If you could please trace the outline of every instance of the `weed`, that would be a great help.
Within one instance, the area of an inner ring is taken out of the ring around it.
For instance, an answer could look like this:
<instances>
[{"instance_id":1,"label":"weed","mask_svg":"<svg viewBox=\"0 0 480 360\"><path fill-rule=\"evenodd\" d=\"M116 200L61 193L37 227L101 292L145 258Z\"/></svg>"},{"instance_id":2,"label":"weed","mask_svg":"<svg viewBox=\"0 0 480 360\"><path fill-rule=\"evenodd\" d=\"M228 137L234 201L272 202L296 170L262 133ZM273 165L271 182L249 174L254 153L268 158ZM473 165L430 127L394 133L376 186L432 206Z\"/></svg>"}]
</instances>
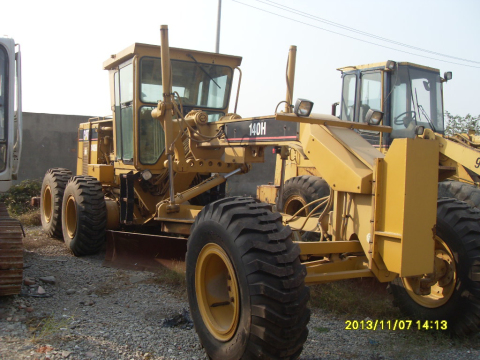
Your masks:
<instances>
[{"instance_id":1,"label":"weed","mask_svg":"<svg viewBox=\"0 0 480 360\"><path fill-rule=\"evenodd\" d=\"M314 327L314 330L320 333L322 333L329 332L330 330L329 328L321 327Z\"/></svg>"},{"instance_id":2,"label":"weed","mask_svg":"<svg viewBox=\"0 0 480 360\"><path fill-rule=\"evenodd\" d=\"M53 314L49 316L42 318L32 318L29 322L29 330L33 333L32 342L36 343L51 337L64 329L67 329L71 323L74 319L74 316L68 316L56 319Z\"/></svg>"},{"instance_id":3,"label":"weed","mask_svg":"<svg viewBox=\"0 0 480 360\"><path fill-rule=\"evenodd\" d=\"M25 226L41 226L40 210L38 209L34 209L15 217Z\"/></svg>"},{"instance_id":4,"label":"weed","mask_svg":"<svg viewBox=\"0 0 480 360\"><path fill-rule=\"evenodd\" d=\"M312 307L316 307L341 315L352 317L364 318L369 317L373 319L398 319L401 315L398 309L393 306L391 299L386 290L386 284L382 284L374 279L364 278L366 279L358 279L346 280L323 284L311 286L311 296L310 303Z\"/></svg>"},{"instance_id":5,"label":"weed","mask_svg":"<svg viewBox=\"0 0 480 360\"><path fill-rule=\"evenodd\" d=\"M41 180L25 180L20 183L11 187L7 193L0 194L0 202L4 202L6 204L9 214L14 217L30 212L36 208L31 206L31 198L35 196L39 196L41 191Z\"/></svg>"},{"instance_id":6,"label":"weed","mask_svg":"<svg viewBox=\"0 0 480 360\"><path fill-rule=\"evenodd\" d=\"M169 285L172 290L173 294L178 296L182 298L186 298L186 285L185 270L180 262L175 264L174 264L169 268L163 267L155 271L155 277L142 281L142 283L151 283L159 285Z\"/></svg>"}]
</instances>

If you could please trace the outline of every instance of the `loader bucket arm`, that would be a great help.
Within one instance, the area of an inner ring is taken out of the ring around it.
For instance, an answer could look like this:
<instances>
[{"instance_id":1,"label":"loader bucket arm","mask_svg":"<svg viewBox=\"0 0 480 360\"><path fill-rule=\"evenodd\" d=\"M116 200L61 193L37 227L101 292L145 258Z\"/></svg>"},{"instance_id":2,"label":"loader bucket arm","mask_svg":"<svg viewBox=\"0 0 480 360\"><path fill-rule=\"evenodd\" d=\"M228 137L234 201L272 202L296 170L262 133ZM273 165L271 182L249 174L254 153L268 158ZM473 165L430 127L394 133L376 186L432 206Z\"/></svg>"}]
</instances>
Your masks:
<instances>
[{"instance_id":1,"label":"loader bucket arm","mask_svg":"<svg viewBox=\"0 0 480 360\"><path fill-rule=\"evenodd\" d=\"M440 164L446 166L455 166L458 164L470 170L480 176L480 152L479 150L464 143L454 141L446 138L442 135L437 133L433 133L433 131L426 129L423 137L431 139L435 138L439 144L439 153L444 156L440 156Z\"/></svg>"}]
</instances>

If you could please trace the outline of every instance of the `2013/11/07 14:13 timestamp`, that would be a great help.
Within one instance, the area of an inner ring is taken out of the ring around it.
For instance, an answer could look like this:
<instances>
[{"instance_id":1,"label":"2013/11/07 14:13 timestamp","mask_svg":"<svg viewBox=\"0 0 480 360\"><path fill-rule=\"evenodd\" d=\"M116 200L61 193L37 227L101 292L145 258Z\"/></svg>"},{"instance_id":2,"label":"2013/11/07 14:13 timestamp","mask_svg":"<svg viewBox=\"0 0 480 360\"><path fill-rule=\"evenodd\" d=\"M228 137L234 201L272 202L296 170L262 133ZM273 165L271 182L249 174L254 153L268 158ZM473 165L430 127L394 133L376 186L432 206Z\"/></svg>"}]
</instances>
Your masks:
<instances>
[{"instance_id":1,"label":"2013/11/07 14:13 timestamp","mask_svg":"<svg viewBox=\"0 0 480 360\"><path fill-rule=\"evenodd\" d=\"M400 320L345 320L345 330L370 330L374 331L379 330L448 330L448 324L446 320Z\"/></svg>"}]
</instances>

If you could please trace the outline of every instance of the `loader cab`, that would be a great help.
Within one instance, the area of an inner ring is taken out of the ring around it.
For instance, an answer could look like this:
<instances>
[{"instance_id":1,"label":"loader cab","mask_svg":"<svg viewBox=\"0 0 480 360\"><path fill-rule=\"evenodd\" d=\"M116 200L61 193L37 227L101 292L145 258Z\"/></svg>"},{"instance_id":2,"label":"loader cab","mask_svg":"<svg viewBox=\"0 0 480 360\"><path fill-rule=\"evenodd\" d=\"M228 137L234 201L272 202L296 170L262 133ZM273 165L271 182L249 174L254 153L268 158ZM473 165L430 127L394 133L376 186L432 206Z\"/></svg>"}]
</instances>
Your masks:
<instances>
[{"instance_id":1,"label":"loader cab","mask_svg":"<svg viewBox=\"0 0 480 360\"><path fill-rule=\"evenodd\" d=\"M138 43L133 45L104 62L104 68L110 72L111 96L114 124L115 161L126 166L133 165L137 170L147 168L163 168L165 143L165 135L160 122L152 118L151 113L163 96L160 51L160 47ZM208 115L208 122L213 123L228 112L229 103L232 86L234 71L241 63L240 57L182 49L170 48L172 72L172 89L178 104L182 106L184 115L194 109L204 110Z\"/></svg>"},{"instance_id":2,"label":"loader cab","mask_svg":"<svg viewBox=\"0 0 480 360\"><path fill-rule=\"evenodd\" d=\"M340 68L343 83L340 107L340 118L346 121L365 122L365 116L369 109L380 110L384 112L383 125L392 126L392 133L380 136L379 132L365 131L359 131L373 146L388 147L394 138L415 138L415 126L423 126L442 134L444 130L442 84L444 80L440 77L439 70L409 63L388 61L382 63Z\"/></svg>"},{"instance_id":3,"label":"loader cab","mask_svg":"<svg viewBox=\"0 0 480 360\"><path fill-rule=\"evenodd\" d=\"M14 40L10 38L0 38L0 192L7 191L12 184L12 180L16 179L19 166L22 136L21 86L21 62L19 45L16 47Z\"/></svg>"}]
</instances>

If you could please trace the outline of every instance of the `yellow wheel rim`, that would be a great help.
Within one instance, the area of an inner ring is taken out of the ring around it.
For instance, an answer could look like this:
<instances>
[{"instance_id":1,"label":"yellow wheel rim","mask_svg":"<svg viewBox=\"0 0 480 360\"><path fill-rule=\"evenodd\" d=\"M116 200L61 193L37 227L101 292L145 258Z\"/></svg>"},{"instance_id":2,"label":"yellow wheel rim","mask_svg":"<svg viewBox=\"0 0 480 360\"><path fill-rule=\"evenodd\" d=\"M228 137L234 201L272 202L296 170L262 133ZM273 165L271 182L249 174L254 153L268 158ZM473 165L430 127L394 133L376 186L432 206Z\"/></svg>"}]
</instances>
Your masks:
<instances>
[{"instance_id":1,"label":"yellow wheel rim","mask_svg":"<svg viewBox=\"0 0 480 360\"><path fill-rule=\"evenodd\" d=\"M42 201L43 205L42 209L44 218L47 223L50 223L51 220L53 215L53 207L52 194L50 186L47 185L44 190L43 197Z\"/></svg>"},{"instance_id":2,"label":"yellow wheel rim","mask_svg":"<svg viewBox=\"0 0 480 360\"><path fill-rule=\"evenodd\" d=\"M76 203L75 198L71 195L70 195L67 200L65 208L65 223L67 232L70 238L73 238L75 235L77 227L77 214Z\"/></svg>"},{"instance_id":3,"label":"yellow wheel rim","mask_svg":"<svg viewBox=\"0 0 480 360\"><path fill-rule=\"evenodd\" d=\"M288 198L285 202L284 209L283 209L285 214L292 215L294 214L303 207L307 204L303 198L303 197L296 195ZM301 216L307 216L307 209L304 209L304 210L297 215Z\"/></svg>"},{"instance_id":4,"label":"yellow wheel rim","mask_svg":"<svg viewBox=\"0 0 480 360\"><path fill-rule=\"evenodd\" d=\"M404 285L410 297L421 306L429 308L436 308L441 306L448 302L454 292L457 280L456 271L456 266L453 254L452 253L444 241L437 236L435 236L435 278L436 282L430 288L431 291L429 295L418 295L413 291L414 285L414 280L407 278L402 279Z\"/></svg>"},{"instance_id":5,"label":"yellow wheel rim","mask_svg":"<svg viewBox=\"0 0 480 360\"><path fill-rule=\"evenodd\" d=\"M231 339L235 333L238 325L240 312L240 302L238 286L233 266L226 252L219 245L212 243L205 245L199 254L196 267L195 280L196 295L199 308L203 321L210 333L217 339L221 341L227 341Z\"/></svg>"}]
</instances>

